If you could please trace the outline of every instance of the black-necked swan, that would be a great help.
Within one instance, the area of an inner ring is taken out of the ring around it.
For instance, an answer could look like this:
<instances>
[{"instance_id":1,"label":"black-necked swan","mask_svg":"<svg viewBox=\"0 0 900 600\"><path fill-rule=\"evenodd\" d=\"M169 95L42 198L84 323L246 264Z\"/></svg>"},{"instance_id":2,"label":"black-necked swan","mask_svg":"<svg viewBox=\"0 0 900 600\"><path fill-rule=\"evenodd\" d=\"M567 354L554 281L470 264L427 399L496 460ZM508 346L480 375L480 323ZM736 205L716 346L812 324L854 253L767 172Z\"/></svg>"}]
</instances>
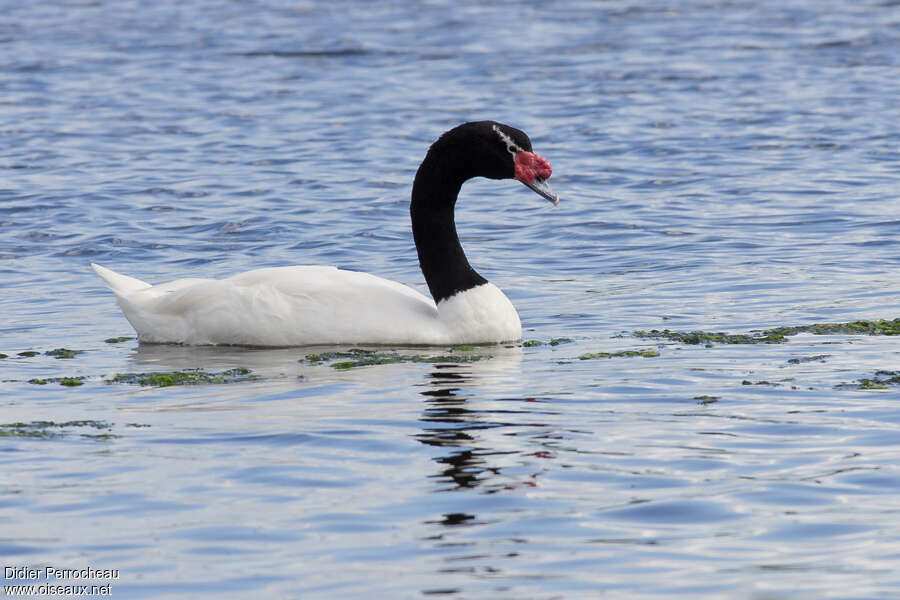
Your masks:
<instances>
[{"instance_id":1,"label":"black-necked swan","mask_svg":"<svg viewBox=\"0 0 900 600\"><path fill-rule=\"evenodd\" d=\"M429 149L414 178L410 211L414 238L421 268L433 300L405 285L362 272L347 271L327 266L300 266L261 268L220 280L188 278L154 286L94 264L93 269L106 282L141 342L201 345L293 346L319 344L400 344L437 345L517 341L521 338L521 324L516 310L503 292L471 268L458 239L454 217L455 204L463 182L479 176L495 179L515 178L555 205L559 202L546 181L551 176L551 164L533 151L527 134L502 123L485 121L464 123L444 133Z\"/></svg>"}]
</instances>

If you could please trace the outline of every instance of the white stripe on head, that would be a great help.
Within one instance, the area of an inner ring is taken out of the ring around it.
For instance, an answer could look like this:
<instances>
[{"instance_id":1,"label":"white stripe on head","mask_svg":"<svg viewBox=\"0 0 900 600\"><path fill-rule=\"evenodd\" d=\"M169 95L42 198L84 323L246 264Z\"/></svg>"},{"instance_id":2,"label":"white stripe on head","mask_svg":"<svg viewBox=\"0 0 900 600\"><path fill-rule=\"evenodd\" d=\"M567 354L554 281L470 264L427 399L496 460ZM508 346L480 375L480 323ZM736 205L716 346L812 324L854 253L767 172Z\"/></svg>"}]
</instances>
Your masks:
<instances>
[{"instance_id":1,"label":"white stripe on head","mask_svg":"<svg viewBox=\"0 0 900 600\"><path fill-rule=\"evenodd\" d=\"M498 134L504 144L506 145L507 149L514 158L517 153L525 150L517 145L509 135L502 131L498 125L494 124L492 127L494 131Z\"/></svg>"}]
</instances>

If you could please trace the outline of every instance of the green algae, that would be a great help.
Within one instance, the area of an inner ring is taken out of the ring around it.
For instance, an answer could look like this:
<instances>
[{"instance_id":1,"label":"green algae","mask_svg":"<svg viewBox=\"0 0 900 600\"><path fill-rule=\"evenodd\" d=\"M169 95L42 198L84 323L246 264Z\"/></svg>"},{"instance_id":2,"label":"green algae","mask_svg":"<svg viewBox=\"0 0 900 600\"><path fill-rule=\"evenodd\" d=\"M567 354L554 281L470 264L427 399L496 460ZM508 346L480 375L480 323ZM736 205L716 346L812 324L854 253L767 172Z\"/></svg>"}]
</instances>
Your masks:
<instances>
[{"instance_id":1,"label":"green algae","mask_svg":"<svg viewBox=\"0 0 900 600\"><path fill-rule=\"evenodd\" d=\"M723 344L762 344L780 343L786 340L784 335L778 333L746 334L730 334L723 332L706 332L702 331L682 332L672 331L667 329L661 330L654 329L649 331L634 331L632 335L638 338L665 339L690 345L698 345L703 344L710 348L714 343Z\"/></svg>"},{"instance_id":2,"label":"green algae","mask_svg":"<svg viewBox=\"0 0 900 600\"><path fill-rule=\"evenodd\" d=\"M702 395L698 396L695 396L693 399L698 401L699 404L709 404L717 402L720 398L718 396L708 395Z\"/></svg>"},{"instance_id":3,"label":"green algae","mask_svg":"<svg viewBox=\"0 0 900 600\"><path fill-rule=\"evenodd\" d=\"M806 332L818 335L840 335L853 334L876 335L900 335L900 317L892 320L885 319L861 320L843 323L824 323L792 327L780 327L767 331L776 331L786 336L791 336L802 332Z\"/></svg>"},{"instance_id":4,"label":"green algae","mask_svg":"<svg viewBox=\"0 0 900 600\"><path fill-rule=\"evenodd\" d=\"M559 338L552 338L547 344L551 346L557 346L562 344L571 343L575 340L565 337L561 337ZM522 342L522 347L535 347L544 345L545 342L538 340L527 340Z\"/></svg>"},{"instance_id":5,"label":"green algae","mask_svg":"<svg viewBox=\"0 0 900 600\"><path fill-rule=\"evenodd\" d=\"M887 389L893 385L900 385L900 371L877 370L873 378L859 378L857 386L859 389L870 390L880 390Z\"/></svg>"},{"instance_id":6,"label":"green algae","mask_svg":"<svg viewBox=\"0 0 900 600\"><path fill-rule=\"evenodd\" d=\"M479 356L440 355L434 356L410 355L377 355L363 357L356 360L335 362L331 366L336 369L342 370L365 366L398 363L424 363L437 364L441 363L454 364L478 361L485 357Z\"/></svg>"},{"instance_id":7,"label":"green algae","mask_svg":"<svg viewBox=\"0 0 900 600\"><path fill-rule=\"evenodd\" d=\"M331 364L332 368L342 370L365 366L381 365L399 362L403 362L401 357L384 357L372 356L350 361L339 361Z\"/></svg>"},{"instance_id":8,"label":"green algae","mask_svg":"<svg viewBox=\"0 0 900 600\"><path fill-rule=\"evenodd\" d=\"M17 356L24 357L33 357L39 355L40 353L36 351L24 351L18 353Z\"/></svg>"},{"instance_id":9,"label":"green algae","mask_svg":"<svg viewBox=\"0 0 900 600\"><path fill-rule=\"evenodd\" d=\"M18 422L0 424L0 437L36 438L40 439L57 438L67 434L66 429L86 427L101 430L111 430L111 425L105 421L85 420L58 422L50 421L33 421L28 423ZM88 434L82 434L82 437L88 437L96 439L108 439L112 434Z\"/></svg>"},{"instance_id":10,"label":"green algae","mask_svg":"<svg viewBox=\"0 0 900 600\"><path fill-rule=\"evenodd\" d=\"M879 383L877 379L873 380L863 378L859 380L859 384L858 385L859 389L872 390L877 390L888 389L889 387L887 384Z\"/></svg>"},{"instance_id":11,"label":"green algae","mask_svg":"<svg viewBox=\"0 0 900 600\"><path fill-rule=\"evenodd\" d=\"M104 342L108 344L115 344L127 341L133 340L135 338L130 336L123 336L119 337L113 337L105 339Z\"/></svg>"},{"instance_id":12,"label":"green algae","mask_svg":"<svg viewBox=\"0 0 900 600\"><path fill-rule=\"evenodd\" d=\"M816 355L789 359L787 362L790 364L799 364L811 362L824 362L832 355L826 354L822 354L820 355Z\"/></svg>"},{"instance_id":13,"label":"green algae","mask_svg":"<svg viewBox=\"0 0 900 600\"><path fill-rule=\"evenodd\" d=\"M770 344L786 342L787 338L802 333L810 333L816 335L845 335L849 334L878 335L900 335L900 318L891 320L883 319L863 320L841 323L823 323L799 326L785 326L772 328L747 334L731 334L724 332L710 332L702 331L680 332L666 329L645 331L639 330L632 333L633 337L644 338L665 339L691 345L705 344L708 348L715 344Z\"/></svg>"},{"instance_id":14,"label":"green algae","mask_svg":"<svg viewBox=\"0 0 900 600\"><path fill-rule=\"evenodd\" d=\"M218 384L239 383L259 379L249 368L238 367L220 372L208 372L202 369L192 369L161 372L131 373L119 373L106 381L109 383L118 383L135 384L148 387L166 387L182 385Z\"/></svg>"},{"instance_id":15,"label":"green algae","mask_svg":"<svg viewBox=\"0 0 900 600\"><path fill-rule=\"evenodd\" d=\"M56 348L58 349L51 350L44 353L44 355L53 357L59 359L73 359L76 355L85 353L85 350L75 350L64 348Z\"/></svg>"},{"instance_id":16,"label":"green algae","mask_svg":"<svg viewBox=\"0 0 900 600\"><path fill-rule=\"evenodd\" d=\"M346 351L334 352L326 352L315 354L312 353L305 355L305 360L312 364L320 363L330 361L339 358L373 355L376 352L368 350L355 348Z\"/></svg>"},{"instance_id":17,"label":"green algae","mask_svg":"<svg viewBox=\"0 0 900 600\"><path fill-rule=\"evenodd\" d=\"M109 441L123 437L116 434L109 433L93 434L86 434L84 433L79 436L85 439L89 439L97 441Z\"/></svg>"},{"instance_id":18,"label":"green algae","mask_svg":"<svg viewBox=\"0 0 900 600\"><path fill-rule=\"evenodd\" d=\"M781 384L763 380L754 382L746 379L741 382L742 385L747 386L759 385L777 387Z\"/></svg>"},{"instance_id":19,"label":"green algae","mask_svg":"<svg viewBox=\"0 0 900 600\"><path fill-rule=\"evenodd\" d=\"M307 354L304 359L311 364L321 364L329 361L333 369L344 370L359 367L399 363L448 363L452 364L459 363L473 362L490 357L479 355L466 355L456 354L431 356L376 352L378 351L355 348L347 351L327 352L316 354Z\"/></svg>"},{"instance_id":20,"label":"green algae","mask_svg":"<svg viewBox=\"0 0 900 600\"><path fill-rule=\"evenodd\" d=\"M584 354L578 357L581 360L588 360L602 358L633 357L641 357L648 358L657 357L660 355L658 350L654 348L647 348L649 349L635 350L626 350L614 352L600 352Z\"/></svg>"},{"instance_id":21,"label":"green algae","mask_svg":"<svg viewBox=\"0 0 900 600\"><path fill-rule=\"evenodd\" d=\"M72 376L68 377L37 378L29 379L28 383L39 385L46 385L50 383L58 383L63 386L70 387L75 387L83 385L85 377L83 376Z\"/></svg>"},{"instance_id":22,"label":"green algae","mask_svg":"<svg viewBox=\"0 0 900 600\"><path fill-rule=\"evenodd\" d=\"M3 359L8 358L8 355L3 353L0 353L0 359Z\"/></svg>"}]
</instances>

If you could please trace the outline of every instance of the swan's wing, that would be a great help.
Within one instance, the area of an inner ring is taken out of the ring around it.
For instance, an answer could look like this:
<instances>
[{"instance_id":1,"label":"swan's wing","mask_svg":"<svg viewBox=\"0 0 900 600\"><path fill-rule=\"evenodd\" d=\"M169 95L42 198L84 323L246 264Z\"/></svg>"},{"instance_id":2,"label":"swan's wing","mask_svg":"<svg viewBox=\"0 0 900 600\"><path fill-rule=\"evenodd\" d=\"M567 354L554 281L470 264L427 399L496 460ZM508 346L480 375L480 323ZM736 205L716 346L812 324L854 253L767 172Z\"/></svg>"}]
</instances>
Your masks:
<instances>
[{"instance_id":1,"label":"swan's wing","mask_svg":"<svg viewBox=\"0 0 900 600\"><path fill-rule=\"evenodd\" d=\"M240 286L273 286L280 292L288 295L300 297L309 297L321 294L326 296L333 294L343 297L354 294L367 293L375 294L373 300L377 300L384 291L389 290L435 307L434 301L403 284L362 272L343 270L333 266L288 266L258 269L238 274L225 280Z\"/></svg>"},{"instance_id":2,"label":"swan's wing","mask_svg":"<svg viewBox=\"0 0 900 600\"><path fill-rule=\"evenodd\" d=\"M232 344L272 346L337 343L440 343L444 330L433 301L407 286L365 273L341 270L333 267L278 267L250 271L222 280L188 279L117 294L119 304L143 341L200 344Z\"/></svg>"}]
</instances>

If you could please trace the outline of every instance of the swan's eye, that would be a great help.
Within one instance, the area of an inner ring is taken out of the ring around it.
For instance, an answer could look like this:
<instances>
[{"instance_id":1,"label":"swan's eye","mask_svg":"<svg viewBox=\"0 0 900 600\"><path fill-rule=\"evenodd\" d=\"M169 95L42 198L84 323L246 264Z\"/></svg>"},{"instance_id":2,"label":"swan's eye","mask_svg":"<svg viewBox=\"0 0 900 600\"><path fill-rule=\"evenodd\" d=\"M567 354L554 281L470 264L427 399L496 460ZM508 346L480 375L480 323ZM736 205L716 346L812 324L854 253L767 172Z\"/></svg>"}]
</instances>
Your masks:
<instances>
[{"instance_id":1,"label":"swan's eye","mask_svg":"<svg viewBox=\"0 0 900 600\"><path fill-rule=\"evenodd\" d=\"M507 145L507 149L511 154L515 154L517 151L517 150L514 146L510 145Z\"/></svg>"}]
</instances>

